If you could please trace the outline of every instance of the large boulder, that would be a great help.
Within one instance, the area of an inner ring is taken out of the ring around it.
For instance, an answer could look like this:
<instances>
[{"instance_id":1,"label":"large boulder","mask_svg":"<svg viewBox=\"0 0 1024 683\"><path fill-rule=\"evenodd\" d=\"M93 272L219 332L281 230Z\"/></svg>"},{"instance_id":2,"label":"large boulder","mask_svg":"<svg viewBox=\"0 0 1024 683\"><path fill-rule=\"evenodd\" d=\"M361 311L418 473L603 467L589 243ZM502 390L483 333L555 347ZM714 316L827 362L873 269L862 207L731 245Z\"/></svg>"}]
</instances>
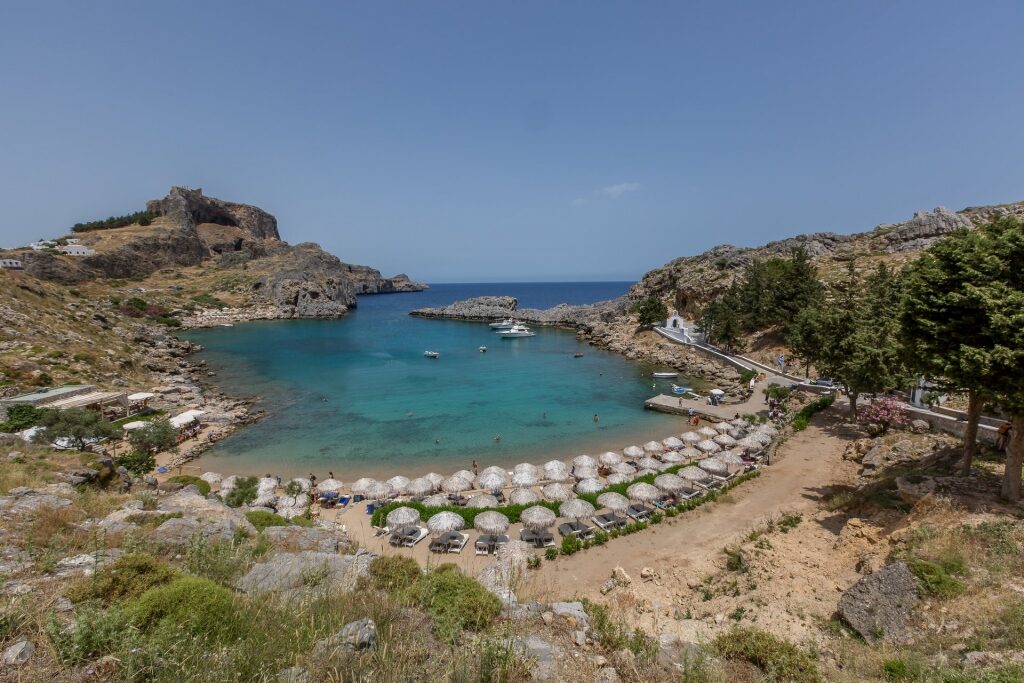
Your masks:
<instances>
[{"instance_id":1,"label":"large boulder","mask_svg":"<svg viewBox=\"0 0 1024 683\"><path fill-rule=\"evenodd\" d=\"M275 548L284 551L316 551L324 553L337 553L339 545L339 539L334 533L322 528L310 528L295 526L278 526L265 529L264 536Z\"/></svg>"},{"instance_id":2,"label":"large boulder","mask_svg":"<svg viewBox=\"0 0 1024 683\"><path fill-rule=\"evenodd\" d=\"M359 578L368 576L368 567L375 555L362 549L351 555L340 555L316 551L306 551L291 553L278 553L269 560L255 565L235 583L238 589L248 594L286 593L313 588L328 588L338 590L352 590Z\"/></svg>"},{"instance_id":3,"label":"large boulder","mask_svg":"<svg viewBox=\"0 0 1024 683\"><path fill-rule=\"evenodd\" d=\"M162 499L158 505L158 509L164 512L181 512L184 518L193 519L203 524L229 527L233 530L237 528L249 535L256 535L256 529L239 510L229 507L215 498L205 498L193 489L187 488Z\"/></svg>"},{"instance_id":4,"label":"large boulder","mask_svg":"<svg viewBox=\"0 0 1024 683\"><path fill-rule=\"evenodd\" d=\"M235 539L239 526L231 518L211 519L205 519L189 517L168 519L152 531L149 537L154 543L170 546L186 546L190 544L193 538L200 537L214 541L231 541Z\"/></svg>"},{"instance_id":5,"label":"large boulder","mask_svg":"<svg viewBox=\"0 0 1024 683\"><path fill-rule=\"evenodd\" d=\"M576 601L574 602L557 602L551 604L551 610L556 617L561 617L567 621L571 627L579 627L585 631L589 629L589 618L581 602Z\"/></svg>"},{"instance_id":6,"label":"large boulder","mask_svg":"<svg viewBox=\"0 0 1024 683\"><path fill-rule=\"evenodd\" d=\"M377 631L375 621L370 618L364 618L346 624L335 634L319 641L315 645L313 651L313 657L318 660L329 658L340 652L355 652L374 648L377 643Z\"/></svg>"},{"instance_id":7,"label":"large boulder","mask_svg":"<svg viewBox=\"0 0 1024 683\"><path fill-rule=\"evenodd\" d=\"M0 496L0 515L10 518L37 512L44 508L62 509L71 506L71 500L67 498L40 490L22 487L18 487L11 490L7 496Z\"/></svg>"},{"instance_id":8,"label":"large boulder","mask_svg":"<svg viewBox=\"0 0 1024 683\"><path fill-rule=\"evenodd\" d=\"M868 641L872 642L882 639L894 642L905 642L909 637L909 624L911 612L919 601L917 579L905 561L897 561L874 573L862 578L841 596L838 607L839 614L849 625Z\"/></svg>"}]
</instances>

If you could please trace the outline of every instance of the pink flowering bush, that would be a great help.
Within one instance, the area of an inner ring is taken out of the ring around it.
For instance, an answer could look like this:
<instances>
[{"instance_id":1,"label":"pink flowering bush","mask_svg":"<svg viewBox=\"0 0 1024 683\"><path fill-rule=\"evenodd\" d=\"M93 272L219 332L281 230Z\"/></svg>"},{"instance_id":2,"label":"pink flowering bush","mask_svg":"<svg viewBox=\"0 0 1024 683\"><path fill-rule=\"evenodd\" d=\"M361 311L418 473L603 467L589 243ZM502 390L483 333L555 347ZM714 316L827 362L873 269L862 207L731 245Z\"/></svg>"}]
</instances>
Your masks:
<instances>
[{"instance_id":1,"label":"pink flowering bush","mask_svg":"<svg viewBox=\"0 0 1024 683\"><path fill-rule=\"evenodd\" d=\"M863 423L874 426L879 433L884 433L891 427L907 426L910 422L909 412L900 403L891 397L883 397L873 401L859 411L858 419Z\"/></svg>"}]
</instances>

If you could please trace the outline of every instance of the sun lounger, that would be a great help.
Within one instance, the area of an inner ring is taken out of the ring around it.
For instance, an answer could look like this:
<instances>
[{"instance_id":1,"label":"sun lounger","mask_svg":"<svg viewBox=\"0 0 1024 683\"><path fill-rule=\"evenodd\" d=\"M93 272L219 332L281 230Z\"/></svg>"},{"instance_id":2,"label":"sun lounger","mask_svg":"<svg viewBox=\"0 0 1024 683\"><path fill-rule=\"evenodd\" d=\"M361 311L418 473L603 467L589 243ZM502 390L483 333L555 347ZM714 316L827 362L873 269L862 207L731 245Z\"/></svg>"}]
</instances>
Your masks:
<instances>
[{"instance_id":1,"label":"sun lounger","mask_svg":"<svg viewBox=\"0 0 1024 683\"><path fill-rule=\"evenodd\" d=\"M375 526L370 527L374 530L374 536L384 536L390 534L390 529L386 526L381 527Z\"/></svg>"},{"instance_id":2,"label":"sun lounger","mask_svg":"<svg viewBox=\"0 0 1024 683\"><path fill-rule=\"evenodd\" d=\"M623 527L627 524L627 521L613 512L607 512L603 516L612 526L612 528L616 528Z\"/></svg>"},{"instance_id":3,"label":"sun lounger","mask_svg":"<svg viewBox=\"0 0 1024 683\"><path fill-rule=\"evenodd\" d=\"M608 530L614 528L615 524L604 515L594 515L591 519L600 529L604 530Z\"/></svg>"},{"instance_id":4,"label":"sun lounger","mask_svg":"<svg viewBox=\"0 0 1024 683\"><path fill-rule=\"evenodd\" d=\"M448 544L447 553L460 553L468 541L469 535L457 532L451 532L448 536Z\"/></svg>"},{"instance_id":5,"label":"sun lounger","mask_svg":"<svg viewBox=\"0 0 1024 683\"><path fill-rule=\"evenodd\" d=\"M402 545L405 547L413 547L425 538L429 532L425 527L415 527L403 535Z\"/></svg>"},{"instance_id":6,"label":"sun lounger","mask_svg":"<svg viewBox=\"0 0 1024 683\"><path fill-rule=\"evenodd\" d=\"M637 521L640 521L648 518L653 511L652 509L640 504L633 504L627 509L626 513L629 517Z\"/></svg>"},{"instance_id":7,"label":"sun lounger","mask_svg":"<svg viewBox=\"0 0 1024 683\"><path fill-rule=\"evenodd\" d=\"M698 488L693 488L680 491L677 495L678 500L688 500L703 495L703 491Z\"/></svg>"},{"instance_id":8,"label":"sun lounger","mask_svg":"<svg viewBox=\"0 0 1024 683\"><path fill-rule=\"evenodd\" d=\"M489 555L493 544L493 536L485 534L479 537L475 543L475 549L476 555Z\"/></svg>"},{"instance_id":9,"label":"sun lounger","mask_svg":"<svg viewBox=\"0 0 1024 683\"><path fill-rule=\"evenodd\" d=\"M444 539L439 537L432 540L429 546L429 551L439 553L447 553L449 548L448 544Z\"/></svg>"},{"instance_id":10,"label":"sun lounger","mask_svg":"<svg viewBox=\"0 0 1024 683\"><path fill-rule=\"evenodd\" d=\"M343 495L339 497L336 506L342 508L346 508L351 501L351 497L348 495Z\"/></svg>"},{"instance_id":11,"label":"sun lounger","mask_svg":"<svg viewBox=\"0 0 1024 683\"><path fill-rule=\"evenodd\" d=\"M559 525L558 530L563 537L570 536L575 536L579 538L588 538L593 535L593 529L584 523L576 521L577 522L569 522Z\"/></svg>"},{"instance_id":12,"label":"sun lounger","mask_svg":"<svg viewBox=\"0 0 1024 683\"><path fill-rule=\"evenodd\" d=\"M532 530L523 528L520 533L520 537L522 541L528 544L536 546L538 538L538 536L536 532Z\"/></svg>"}]
</instances>

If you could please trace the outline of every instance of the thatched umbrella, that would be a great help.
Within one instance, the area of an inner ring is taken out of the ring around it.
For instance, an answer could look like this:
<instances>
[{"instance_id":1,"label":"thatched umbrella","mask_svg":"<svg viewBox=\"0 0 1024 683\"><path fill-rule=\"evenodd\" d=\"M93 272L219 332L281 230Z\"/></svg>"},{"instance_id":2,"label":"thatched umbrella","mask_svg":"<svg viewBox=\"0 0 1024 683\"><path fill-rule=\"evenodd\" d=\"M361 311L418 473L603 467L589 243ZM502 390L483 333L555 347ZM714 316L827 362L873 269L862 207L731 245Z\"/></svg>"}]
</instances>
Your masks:
<instances>
[{"instance_id":1,"label":"thatched umbrella","mask_svg":"<svg viewBox=\"0 0 1024 683\"><path fill-rule=\"evenodd\" d=\"M643 449L645 453L650 454L658 454L662 453L665 449L662 443L653 440L644 444Z\"/></svg>"},{"instance_id":2,"label":"thatched umbrella","mask_svg":"<svg viewBox=\"0 0 1024 683\"><path fill-rule=\"evenodd\" d=\"M395 494L394 488L387 482L378 482L380 481L372 483L366 487L365 492L366 497L377 500L383 500L393 497Z\"/></svg>"},{"instance_id":3,"label":"thatched umbrella","mask_svg":"<svg viewBox=\"0 0 1024 683\"><path fill-rule=\"evenodd\" d=\"M571 466L565 462L560 460L548 460L541 468L545 476L552 471L567 471L571 470Z\"/></svg>"},{"instance_id":4,"label":"thatched umbrella","mask_svg":"<svg viewBox=\"0 0 1024 683\"><path fill-rule=\"evenodd\" d=\"M574 458L572 462L573 468L586 467L597 468L597 461L589 455L579 455Z\"/></svg>"},{"instance_id":5,"label":"thatched umbrella","mask_svg":"<svg viewBox=\"0 0 1024 683\"><path fill-rule=\"evenodd\" d=\"M694 445L703 439L701 435L694 431L684 432L681 436L681 440L686 444Z\"/></svg>"},{"instance_id":6,"label":"thatched umbrella","mask_svg":"<svg viewBox=\"0 0 1024 683\"><path fill-rule=\"evenodd\" d=\"M665 448L675 450L683 447L683 441L677 437L673 436L669 436L661 442Z\"/></svg>"},{"instance_id":7,"label":"thatched umbrella","mask_svg":"<svg viewBox=\"0 0 1024 683\"><path fill-rule=\"evenodd\" d=\"M406 493L406 490L411 480L407 477L399 475L387 480L387 484L391 485L396 495L402 495Z\"/></svg>"},{"instance_id":8,"label":"thatched umbrella","mask_svg":"<svg viewBox=\"0 0 1024 683\"><path fill-rule=\"evenodd\" d=\"M763 423L755 427L754 430L755 432L759 432L767 434L773 438L778 435L778 430L772 425L767 423Z\"/></svg>"},{"instance_id":9,"label":"thatched umbrella","mask_svg":"<svg viewBox=\"0 0 1024 683\"><path fill-rule=\"evenodd\" d=\"M662 463L658 460L652 457L646 457L637 461L637 466L640 468L656 470L660 467Z\"/></svg>"},{"instance_id":10,"label":"thatched umbrella","mask_svg":"<svg viewBox=\"0 0 1024 683\"><path fill-rule=\"evenodd\" d=\"M720 445L711 440L706 440L697 444L697 448L702 451L706 453L713 453L722 450Z\"/></svg>"},{"instance_id":11,"label":"thatched umbrella","mask_svg":"<svg viewBox=\"0 0 1024 683\"><path fill-rule=\"evenodd\" d=\"M748 421L741 417L735 419L730 422L731 425L737 428L744 429L748 426Z\"/></svg>"},{"instance_id":12,"label":"thatched umbrella","mask_svg":"<svg viewBox=\"0 0 1024 683\"><path fill-rule=\"evenodd\" d=\"M441 483L445 480L444 476L435 472L431 472L423 476L427 479L432 483L435 491L440 490Z\"/></svg>"},{"instance_id":13,"label":"thatched umbrella","mask_svg":"<svg viewBox=\"0 0 1024 683\"><path fill-rule=\"evenodd\" d=\"M569 487L562 483L554 483L543 486L542 493L545 499L553 501L563 501L568 500L573 497L573 492Z\"/></svg>"},{"instance_id":14,"label":"thatched umbrella","mask_svg":"<svg viewBox=\"0 0 1024 683\"><path fill-rule=\"evenodd\" d=\"M540 468L533 464L524 462L516 465L513 469L513 475L519 473L524 472L528 472L538 477L540 476Z\"/></svg>"},{"instance_id":15,"label":"thatched umbrella","mask_svg":"<svg viewBox=\"0 0 1024 683\"><path fill-rule=\"evenodd\" d=\"M615 492L606 492L597 497L597 504L614 512L621 512L625 510L629 507L629 500L624 496Z\"/></svg>"},{"instance_id":16,"label":"thatched umbrella","mask_svg":"<svg viewBox=\"0 0 1024 683\"><path fill-rule=\"evenodd\" d=\"M435 489L431 481L425 477L419 477L409 482L405 488L405 492L409 495L414 496L423 496L430 493Z\"/></svg>"},{"instance_id":17,"label":"thatched umbrella","mask_svg":"<svg viewBox=\"0 0 1024 683\"><path fill-rule=\"evenodd\" d=\"M704 426L697 430L698 434L706 438L712 438L719 433L713 428L709 426Z\"/></svg>"},{"instance_id":18,"label":"thatched umbrella","mask_svg":"<svg viewBox=\"0 0 1024 683\"><path fill-rule=\"evenodd\" d=\"M358 495L366 496L368 487L379 482L377 480L370 478L361 478L352 484L351 491L352 489L353 494Z\"/></svg>"},{"instance_id":19,"label":"thatched umbrella","mask_svg":"<svg viewBox=\"0 0 1024 683\"><path fill-rule=\"evenodd\" d=\"M727 465L735 467L742 467L746 465L746 463L740 454L739 454L734 451L726 451L715 455L715 458L725 462Z\"/></svg>"},{"instance_id":20,"label":"thatched umbrella","mask_svg":"<svg viewBox=\"0 0 1024 683\"><path fill-rule=\"evenodd\" d=\"M512 491L509 496L509 502L514 505L523 505L535 503L540 500L540 496L536 492L529 488L517 488Z\"/></svg>"},{"instance_id":21,"label":"thatched umbrella","mask_svg":"<svg viewBox=\"0 0 1024 683\"><path fill-rule=\"evenodd\" d=\"M680 455L684 456L686 459L690 460L699 458L704 457L704 454L699 450L691 446L689 446L680 451Z\"/></svg>"},{"instance_id":22,"label":"thatched umbrella","mask_svg":"<svg viewBox=\"0 0 1024 683\"><path fill-rule=\"evenodd\" d=\"M539 481L538 472L525 471L513 472L511 482L513 486L520 487L526 487L535 486Z\"/></svg>"},{"instance_id":23,"label":"thatched umbrella","mask_svg":"<svg viewBox=\"0 0 1024 683\"><path fill-rule=\"evenodd\" d=\"M734 439L738 440L744 437L746 433L743 429L734 428L728 432L728 435Z\"/></svg>"},{"instance_id":24,"label":"thatched umbrella","mask_svg":"<svg viewBox=\"0 0 1024 683\"><path fill-rule=\"evenodd\" d=\"M703 482L709 480L711 477L709 473L699 467L693 466L687 466L678 471L678 475L683 478L696 482Z\"/></svg>"},{"instance_id":25,"label":"thatched umbrella","mask_svg":"<svg viewBox=\"0 0 1024 683\"><path fill-rule=\"evenodd\" d=\"M685 461L686 457L677 451L669 451L662 454L661 457L662 462L672 464L679 463Z\"/></svg>"},{"instance_id":26,"label":"thatched umbrella","mask_svg":"<svg viewBox=\"0 0 1024 683\"><path fill-rule=\"evenodd\" d=\"M462 478L472 483L475 480L476 476L472 471L463 469L456 472L451 476Z\"/></svg>"},{"instance_id":27,"label":"thatched umbrella","mask_svg":"<svg viewBox=\"0 0 1024 683\"><path fill-rule=\"evenodd\" d=\"M450 511L442 511L431 516L427 521L427 527L430 532L436 535L453 531L458 531L463 529L465 525L465 519L460 515Z\"/></svg>"},{"instance_id":28,"label":"thatched umbrella","mask_svg":"<svg viewBox=\"0 0 1024 683\"><path fill-rule=\"evenodd\" d=\"M742 448L748 452L753 452L763 449L763 444L758 439L753 436L745 436L737 442L737 446Z\"/></svg>"},{"instance_id":29,"label":"thatched umbrella","mask_svg":"<svg viewBox=\"0 0 1024 683\"><path fill-rule=\"evenodd\" d=\"M623 455L630 459L634 459L639 458L644 456L644 452L642 448L636 445L632 445L623 449Z\"/></svg>"},{"instance_id":30,"label":"thatched umbrella","mask_svg":"<svg viewBox=\"0 0 1024 683\"><path fill-rule=\"evenodd\" d=\"M493 508L498 507L499 503L498 499L494 496L489 494L479 494L469 498L466 503L466 507L479 509L486 508Z\"/></svg>"},{"instance_id":31,"label":"thatched umbrella","mask_svg":"<svg viewBox=\"0 0 1024 683\"><path fill-rule=\"evenodd\" d=\"M593 515L595 511L594 506L587 501L577 498L562 503L559 507L559 514L564 517L577 520L585 519Z\"/></svg>"},{"instance_id":32,"label":"thatched umbrella","mask_svg":"<svg viewBox=\"0 0 1024 683\"><path fill-rule=\"evenodd\" d=\"M751 439L752 438L756 440L763 446L767 446L771 444L773 439L772 435L765 432L757 431L759 432L754 432L749 435Z\"/></svg>"},{"instance_id":33,"label":"thatched umbrella","mask_svg":"<svg viewBox=\"0 0 1024 683\"><path fill-rule=\"evenodd\" d=\"M637 468L625 462L621 462L611 468L612 472L620 474L629 475L635 474Z\"/></svg>"},{"instance_id":34,"label":"thatched umbrella","mask_svg":"<svg viewBox=\"0 0 1024 683\"><path fill-rule=\"evenodd\" d=\"M723 475L728 474L729 470L728 465L720 459L716 457L708 457L698 463L698 467L716 475Z\"/></svg>"},{"instance_id":35,"label":"thatched umbrella","mask_svg":"<svg viewBox=\"0 0 1024 683\"><path fill-rule=\"evenodd\" d=\"M340 480L330 478L323 481L318 484L318 490L321 492L325 492L329 491L334 492L342 490L343 485Z\"/></svg>"},{"instance_id":36,"label":"thatched umbrella","mask_svg":"<svg viewBox=\"0 0 1024 683\"><path fill-rule=\"evenodd\" d=\"M578 480L593 478L599 477L599 471L597 467L581 467L583 466L573 468L573 476Z\"/></svg>"},{"instance_id":37,"label":"thatched umbrella","mask_svg":"<svg viewBox=\"0 0 1024 683\"><path fill-rule=\"evenodd\" d=\"M627 488L626 494L629 499L644 502L649 502L660 498L662 494L655 486L643 482L639 482L632 485Z\"/></svg>"},{"instance_id":38,"label":"thatched umbrella","mask_svg":"<svg viewBox=\"0 0 1024 683\"><path fill-rule=\"evenodd\" d=\"M607 479L608 484L613 485L621 484L626 483L632 480L636 476L615 472L614 472L608 476Z\"/></svg>"},{"instance_id":39,"label":"thatched umbrella","mask_svg":"<svg viewBox=\"0 0 1024 683\"><path fill-rule=\"evenodd\" d=\"M476 480L476 486L481 489L488 490L498 490L507 485L508 481L507 473L491 470L480 473Z\"/></svg>"},{"instance_id":40,"label":"thatched umbrella","mask_svg":"<svg viewBox=\"0 0 1024 683\"><path fill-rule=\"evenodd\" d=\"M393 529L401 529L418 525L420 521L420 514L418 510L406 506L402 506L394 509L387 514L386 519L387 526Z\"/></svg>"},{"instance_id":41,"label":"thatched umbrella","mask_svg":"<svg viewBox=\"0 0 1024 683\"><path fill-rule=\"evenodd\" d=\"M497 473L503 475L507 477L509 472L504 468L496 465L492 465L484 468L480 473L483 474L492 472Z\"/></svg>"},{"instance_id":42,"label":"thatched umbrella","mask_svg":"<svg viewBox=\"0 0 1024 683\"><path fill-rule=\"evenodd\" d=\"M473 489L473 484L471 480L466 479L460 476L452 476L442 482L441 486L441 490L447 493L459 493Z\"/></svg>"},{"instance_id":43,"label":"thatched umbrella","mask_svg":"<svg viewBox=\"0 0 1024 683\"><path fill-rule=\"evenodd\" d=\"M574 488L577 493L595 493L605 488L606 484L601 478L589 478L581 480L576 483Z\"/></svg>"},{"instance_id":44,"label":"thatched umbrella","mask_svg":"<svg viewBox=\"0 0 1024 683\"><path fill-rule=\"evenodd\" d=\"M496 511L490 510L475 516L474 523L474 527L482 533L489 534L501 534L505 532L510 525L509 519L503 514Z\"/></svg>"},{"instance_id":45,"label":"thatched umbrella","mask_svg":"<svg viewBox=\"0 0 1024 683\"><path fill-rule=\"evenodd\" d=\"M680 476L673 474L661 474L654 479L654 485L659 489L671 494L674 494L689 488L688 484Z\"/></svg>"},{"instance_id":46,"label":"thatched umbrella","mask_svg":"<svg viewBox=\"0 0 1024 683\"><path fill-rule=\"evenodd\" d=\"M561 482L571 481L572 477L570 467L565 462L558 460L551 460L544 464L543 469L543 478L550 481Z\"/></svg>"},{"instance_id":47,"label":"thatched umbrella","mask_svg":"<svg viewBox=\"0 0 1024 683\"><path fill-rule=\"evenodd\" d=\"M451 504L451 502L446 494L435 494L427 497L423 499L422 504L428 507L442 507Z\"/></svg>"},{"instance_id":48,"label":"thatched umbrella","mask_svg":"<svg viewBox=\"0 0 1024 683\"><path fill-rule=\"evenodd\" d=\"M736 445L737 440L727 434L721 434L713 438L713 441L724 447L728 447Z\"/></svg>"},{"instance_id":49,"label":"thatched umbrella","mask_svg":"<svg viewBox=\"0 0 1024 683\"><path fill-rule=\"evenodd\" d=\"M726 433L732 429L732 425L727 422L723 421L724 422L719 422L713 425L713 428L719 433Z\"/></svg>"},{"instance_id":50,"label":"thatched umbrella","mask_svg":"<svg viewBox=\"0 0 1024 683\"><path fill-rule=\"evenodd\" d=\"M554 512L546 507L537 505L526 509L520 514L520 520L525 527L532 529L544 529L549 527L554 524L556 520L556 516Z\"/></svg>"},{"instance_id":51,"label":"thatched umbrella","mask_svg":"<svg viewBox=\"0 0 1024 683\"><path fill-rule=\"evenodd\" d=\"M603 452L598 457L598 463L602 466L611 468L623 462L622 456L620 454L613 452Z\"/></svg>"}]
</instances>

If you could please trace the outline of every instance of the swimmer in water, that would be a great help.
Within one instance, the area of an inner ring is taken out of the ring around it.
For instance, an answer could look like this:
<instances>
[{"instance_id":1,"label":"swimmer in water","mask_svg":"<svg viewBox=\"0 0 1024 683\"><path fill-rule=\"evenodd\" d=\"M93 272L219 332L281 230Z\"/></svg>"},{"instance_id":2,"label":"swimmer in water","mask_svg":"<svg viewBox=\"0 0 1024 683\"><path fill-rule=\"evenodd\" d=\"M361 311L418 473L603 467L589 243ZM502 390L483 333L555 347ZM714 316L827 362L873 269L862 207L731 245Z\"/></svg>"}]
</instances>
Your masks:
<instances>
[{"instance_id":1,"label":"swimmer in water","mask_svg":"<svg viewBox=\"0 0 1024 683\"><path fill-rule=\"evenodd\" d=\"M596 423L598 423L600 419L598 414L595 413L593 417L593 421Z\"/></svg>"},{"instance_id":2,"label":"swimmer in water","mask_svg":"<svg viewBox=\"0 0 1024 683\"><path fill-rule=\"evenodd\" d=\"M439 445L440 443L440 438L435 438L435 444Z\"/></svg>"},{"instance_id":3,"label":"swimmer in water","mask_svg":"<svg viewBox=\"0 0 1024 683\"><path fill-rule=\"evenodd\" d=\"M501 441L501 437L500 433L499 433L495 435L494 439L496 442L500 442Z\"/></svg>"}]
</instances>

